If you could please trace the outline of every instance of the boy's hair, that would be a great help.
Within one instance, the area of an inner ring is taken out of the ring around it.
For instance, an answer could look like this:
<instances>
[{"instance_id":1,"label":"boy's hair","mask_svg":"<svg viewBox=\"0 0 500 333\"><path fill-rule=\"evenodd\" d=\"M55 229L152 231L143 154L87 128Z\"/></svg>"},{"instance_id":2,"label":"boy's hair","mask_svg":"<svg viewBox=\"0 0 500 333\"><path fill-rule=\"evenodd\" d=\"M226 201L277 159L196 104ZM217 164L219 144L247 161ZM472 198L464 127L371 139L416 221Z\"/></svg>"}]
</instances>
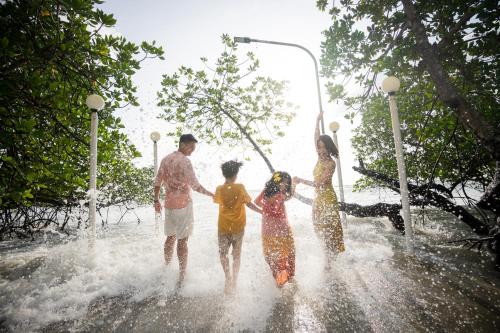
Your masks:
<instances>
[{"instance_id":1,"label":"boy's hair","mask_svg":"<svg viewBox=\"0 0 500 333\"><path fill-rule=\"evenodd\" d=\"M276 194L280 192L280 183L287 182L286 194L289 196L291 195L292 187L292 180L290 175L286 172L280 171L276 171L278 172L274 172L270 180L266 182L264 190L264 197L269 198Z\"/></svg>"},{"instance_id":2,"label":"boy's hair","mask_svg":"<svg viewBox=\"0 0 500 333\"><path fill-rule=\"evenodd\" d=\"M243 164L244 163L240 162L234 160L224 162L221 166L222 173L225 178L230 178L238 174L240 168Z\"/></svg>"}]
</instances>

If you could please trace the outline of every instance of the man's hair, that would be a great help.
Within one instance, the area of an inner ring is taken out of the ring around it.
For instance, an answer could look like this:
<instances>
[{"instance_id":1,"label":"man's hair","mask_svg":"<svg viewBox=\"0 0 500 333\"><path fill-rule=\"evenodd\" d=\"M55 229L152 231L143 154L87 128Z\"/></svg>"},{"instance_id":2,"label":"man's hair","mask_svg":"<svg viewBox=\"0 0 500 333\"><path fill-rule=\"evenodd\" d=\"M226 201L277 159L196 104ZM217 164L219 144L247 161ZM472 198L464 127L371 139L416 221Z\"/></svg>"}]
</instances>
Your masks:
<instances>
[{"instance_id":1,"label":"man's hair","mask_svg":"<svg viewBox=\"0 0 500 333\"><path fill-rule=\"evenodd\" d=\"M243 164L244 163L240 162L234 160L224 162L221 166L222 173L225 178L230 178L238 174L240 168Z\"/></svg>"},{"instance_id":2,"label":"man's hair","mask_svg":"<svg viewBox=\"0 0 500 333\"><path fill-rule=\"evenodd\" d=\"M192 134L182 134L180 137L179 142L179 146L183 143L189 143L193 142L197 143L198 142Z\"/></svg>"}]
</instances>

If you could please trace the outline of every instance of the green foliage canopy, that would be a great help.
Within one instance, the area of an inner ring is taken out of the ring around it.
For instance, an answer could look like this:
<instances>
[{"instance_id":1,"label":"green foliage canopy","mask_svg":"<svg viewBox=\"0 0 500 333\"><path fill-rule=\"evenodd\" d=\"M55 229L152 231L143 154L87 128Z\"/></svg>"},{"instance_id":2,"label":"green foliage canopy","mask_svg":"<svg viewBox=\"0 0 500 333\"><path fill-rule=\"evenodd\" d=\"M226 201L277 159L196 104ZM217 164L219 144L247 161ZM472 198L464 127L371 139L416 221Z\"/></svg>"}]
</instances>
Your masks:
<instances>
[{"instance_id":1,"label":"green foliage canopy","mask_svg":"<svg viewBox=\"0 0 500 333\"><path fill-rule=\"evenodd\" d=\"M316 1L320 10L328 10L332 18L332 25L324 34L321 63L323 74L332 78L343 79L342 84L328 83L328 89L331 100L342 99L350 111L347 117L352 119L361 113L361 124L356 131L353 143L358 157L364 160L369 168L397 178L388 105L384 96L377 86L382 76L395 75L401 80L401 89L397 96L409 179L420 184L438 180L451 186L469 184L481 189L492 180L494 172L494 162L489 150L478 140L477 133L468 125L472 118L481 118L498 131L500 122L498 89L499 57L498 38L499 30L499 11L497 1L418 1L415 6L428 38L451 82L472 107L475 117L466 119L449 107L450 103L438 94L435 81L417 46L418 39L400 1L358 1L341 0L337 6L329 7L328 1ZM360 93L352 93L353 89L345 90L344 85L361 87ZM366 186L374 183L368 179L364 179L357 185Z\"/></svg>"},{"instance_id":2,"label":"green foliage canopy","mask_svg":"<svg viewBox=\"0 0 500 333\"><path fill-rule=\"evenodd\" d=\"M184 131L192 132L209 143L224 144L229 147L240 146L245 142L259 152L271 169L264 152L270 152L270 146L275 138L284 136L283 126L289 124L295 113L283 109L293 107L283 99L282 95L286 87L286 83L277 81L270 78L254 75L258 68L259 62L252 53L247 53L247 58L240 63L236 55L237 45L226 35L222 35L224 50L216 62L214 68L209 67L207 58L201 59L207 69L198 71L182 66L173 74L164 74L162 82L162 89L158 93L158 104L164 111L162 118L169 122L177 125L177 130L168 134L175 137Z\"/></svg>"},{"instance_id":3,"label":"green foliage canopy","mask_svg":"<svg viewBox=\"0 0 500 333\"><path fill-rule=\"evenodd\" d=\"M91 0L43 1L39 0L31 1L16 0L1 2L0 8L0 207L3 211L24 206L51 206L78 205L85 197L88 185L90 115L84 99L91 93L98 93L106 99L106 107L99 112L98 165L97 185L106 199L100 205L110 205L132 200L138 192L139 201L145 198L139 194L149 190L151 177L145 184L145 176L153 176L148 169L137 169L131 161L141 155L120 130L124 127L120 119L113 115L114 110L131 105L138 105L131 77L140 67L140 63L147 58L163 58L162 48L143 41L140 46L127 41L124 37L104 33L105 29L113 26L116 22L112 15L95 8L101 1Z\"/></svg>"}]
</instances>

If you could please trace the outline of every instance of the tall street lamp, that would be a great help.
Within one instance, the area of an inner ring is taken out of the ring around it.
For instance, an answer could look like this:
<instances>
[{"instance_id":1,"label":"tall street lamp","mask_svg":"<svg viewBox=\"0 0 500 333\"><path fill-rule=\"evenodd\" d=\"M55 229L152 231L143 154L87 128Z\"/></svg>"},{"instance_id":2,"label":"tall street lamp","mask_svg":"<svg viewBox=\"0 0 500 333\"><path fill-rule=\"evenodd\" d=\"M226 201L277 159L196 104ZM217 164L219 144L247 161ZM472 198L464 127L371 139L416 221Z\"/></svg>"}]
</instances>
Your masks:
<instances>
[{"instance_id":1,"label":"tall street lamp","mask_svg":"<svg viewBox=\"0 0 500 333\"><path fill-rule=\"evenodd\" d=\"M90 233L90 248L94 246L96 235L96 198L97 200L96 186L97 153L97 131L98 117L97 112L103 109L105 103L103 98L95 94L87 96L86 104L91 110L91 129L90 152L90 172L89 195L89 211Z\"/></svg>"},{"instance_id":2,"label":"tall street lamp","mask_svg":"<svg viewBox=\"0 0 500 333\"><path fill-rule=\"evenodd\" d=\"M405 229L406 246L409 251L413 251L413 232L410 213L410 208L408 194L407 179L403 152L399 118L395 95L400 86L400 80L393 76L388 76L382 83L382 90L389 95L389 104L391 115L395 147L399 178L401 199Z\"/></svg>"},{"instance_id":3,"label":"tall street lamp","mask_svg":"<svg viewBox=\"0 0 500 333\"><path fill-rule=\"evenodd\" d=\"M329 127L333 134L333 139L336 146L339 151L339 156L337 159L337 170L339 186L340 202L345 202L344 197L343 181L340 157L340 149L338 143L337 134L336 134L340 127L339 123L334 121L330 123ZM341 214L342 220L342 221L347 228L347 220L345 211L342 210Z\"/></svg>"},{"instance_id":4,"label":"tall street lamp","mask_svg":"<svg viewBox=\"0 0 500 333\"><path fill-rule=\"evenodd\" d=\"M157 143L161 137L159 132L155 131L150 134L150 137L154 144L153 148L154 160L154 176L156 177L158 165L157 152Z\"/></svg>"},{"instance_id":5,"label":"tall street lamp","mask_svg":"<svg viewBox=\"0 0 500 333\"><path fill-rule=\"evenodd\" d=\"M154 162L154 177L156 178L158 166L157 149L157 143L161 137L159 132L155 131L150 134L150 137L154 144L153 146ZM159 228L159 224L160 214L156 212L155 213L155 233L158 234Z\"/></svg>"},{"instance_id":6,"label":"tall street lamp","mask_svg":"<svg viewBox=\"0 0 500 333\"><path fill-rule=\"evenodd\" d=\"M247 37L234 37L234 42L237 43L251 43L251 42L271 44L278 45L296 47L301 49L305 51L312 59L314 63L315 69L316 81L318 98L319 108L320 113L323 110L322 105L320 86L319 78L317 61L313 54L306 48L302 46L297 44L281 42L264 40L255 39ZM321 126L321 131L323 135L325 132L323 118L320 122Z\"/></svg>"}]
</instances>

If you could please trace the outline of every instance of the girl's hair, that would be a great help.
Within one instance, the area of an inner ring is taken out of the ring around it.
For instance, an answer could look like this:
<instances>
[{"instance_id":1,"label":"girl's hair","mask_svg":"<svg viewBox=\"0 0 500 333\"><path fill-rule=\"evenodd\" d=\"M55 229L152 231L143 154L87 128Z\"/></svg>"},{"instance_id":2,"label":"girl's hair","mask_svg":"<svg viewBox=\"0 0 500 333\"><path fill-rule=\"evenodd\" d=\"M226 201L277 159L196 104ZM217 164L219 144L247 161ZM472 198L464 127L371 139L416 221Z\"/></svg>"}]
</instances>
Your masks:
<instances>
[{"instance_id":1,"label":"girl's hair","mask_svg":"<svg viewBox=\"0 0 500 333\"><path fill-rule=\"evenodd\" d=\"M286 193L289 197L291 195L292 185L292 180L290 175L286 172L280 171L276 171L278 172L274 172L270 180L266 182L264 190L264 197L269 198L276 194L280 192L280 183L287 182Z\"/></svg>"},{"instance_id":2,"label":"girl's hair","mask_svg":"<svg viewBox=\"0 0 500 333\"><path fill-rule=\"evenodd\" d=\"M338 150L331 137L327 135L320 135L318 142L319 141L320 141L324 143L326 149L330 156L332 156L338 158L339 153Z\"/></svg>"}]
</instances>

